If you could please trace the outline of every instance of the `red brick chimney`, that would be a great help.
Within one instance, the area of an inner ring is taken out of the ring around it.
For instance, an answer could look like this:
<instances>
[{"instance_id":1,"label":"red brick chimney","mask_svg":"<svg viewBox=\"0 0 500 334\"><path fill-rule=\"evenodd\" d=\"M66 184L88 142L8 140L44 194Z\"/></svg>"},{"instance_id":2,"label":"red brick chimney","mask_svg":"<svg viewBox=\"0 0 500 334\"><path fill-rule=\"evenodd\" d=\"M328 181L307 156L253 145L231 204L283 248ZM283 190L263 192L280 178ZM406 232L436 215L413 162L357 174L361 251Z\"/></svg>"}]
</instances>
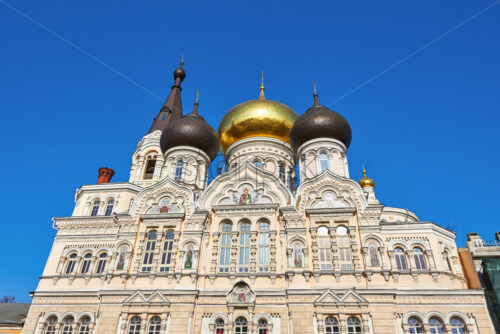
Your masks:
<instances>
[{"instance_id":1,"label":"red brick chimney","mask_svg":"<svg viewBox=\"0 0 500 334\"><path fill-rule=\"evenodd\" d=\"M98 171L98 177L97 184L109 183L114 174L115 174L113 170L107 167L100 167Z\"/></svg>"}]
</instances>

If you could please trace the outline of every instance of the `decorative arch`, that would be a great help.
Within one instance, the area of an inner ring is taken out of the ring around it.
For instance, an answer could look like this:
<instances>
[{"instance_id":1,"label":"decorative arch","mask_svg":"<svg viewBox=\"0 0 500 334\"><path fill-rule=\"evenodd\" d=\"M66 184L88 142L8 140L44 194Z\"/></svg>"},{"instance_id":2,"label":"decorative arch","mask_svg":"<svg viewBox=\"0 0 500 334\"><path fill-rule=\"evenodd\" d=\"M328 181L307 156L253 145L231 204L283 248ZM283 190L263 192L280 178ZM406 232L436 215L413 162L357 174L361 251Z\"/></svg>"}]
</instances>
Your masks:
<instances>
[{"instance_id":1,"label":"decorative arch","mask_svg":"<svg viewBox=\"0 0 500 334\"><path fill-rule=\"evenodd\" d=\"M68 318L68 317L72 317L76 322L76 319L77 317L75 312L71 311L67 311L63 313L60 317L60 322L61 322Z\"/></svg>"},{"instance_id":2,"label":"decorative arch","mask_svg":"<svg viewBox=\"0 0 500 334\"><path fill-rule=\"evenodd\" d=\"M431 311L427 313L426 312L425 319L425 323L429 323L429 320L434 317L440 320L443 324L444 327L446 324L445 320L445 316L441 313L437 311Z\"/></svg>"},{"instance_id":3,"label":"decorative arch","mask_svg":"<svg viewBox=\"0 0 500 334\"><path fill-rule=\"evenodd\" d=\"M197 241L195 239L189 238L191 239L184 240L181 245L181 249L183 249L189 245L194 245L196 250L197 248L198 250L199 245Z\"/></svg>"},{"instance_id":4,"label":"decorative arch","mask_svg":"<svg viewBox=\"0 0 500 334\"><path fill-rule=\"evenodd\" d=\"M253 323L257 325L259 321L259 320L264 319L267 321L268 325L272 325L273 323L271 317L264 313L260 313L254 316L254 318Z\"/></svg>"},{"instance_id":5,"label":"decorative arch","mask_svg":"<svg viewBox=\"0 0 500 334\"><path fill-rule=\"evenodd\" d=\"M406 251L409 249L411 249L407 243L407 242L401 239L393 239L395 240L390 240L387 245L388 249L389 250L391 251L399 247Z\"/></svg>"},{"instance_id":6,"label":"decorative arch","mask_svg":"<svg viewBox=\"0 0 500 334\"><path fill-rule=\"evenodd\" d=\"M406 313L403 318L403 323L406 324L407 324L410 318L413 317L417 318L418 319L423 323L425 320L426 319L424 315L421 313L417 311L411 311L407 313Z\"/></svg>"},{"instance_id":7,"label":"decorative arch","mask_svg":"<svg viewBox=\"0 0 500 334\"><path fill-rule=\"evenodd\" d=\"M132 249L133 246L131 242L127 240L121 240L115 245L115 249L118 250L119 250L123 247L127 247L131 249Z\"/></svg>"},{"instance_id":8,"label":"decorative arch","mask_svg":"<svg viewBox=\"0 0 500 334\"><path fill-rule=\"evenodd\" d=\"M43 323L46 323L48 319L50 319L52 317L56 317L57 321L57 322L61 322L62 318L63 319L65 318L60 317L59 313L55 311L51 311L44 314L44 315L41 320L42 320Z\"/></svg>"},{"instance_id":9,"label":"decorative arch","mask_svg":"<svg viewBox=\"0 0 500 334\"><path fill-rule=\"evenodd\" d=\"M94 323L95 319L94 318L94 314L92 312L84 311L79 314L78 317L75 317L75 322L79 323L80 322L86 317L89 317L91 323Z\"/></svg>"},{"instance_id":10,"label":"decorative arch","mask_svg":"<svg viewBox=\"0 0 500 334\"><path fill-rule=\"evenodd\" d=\"M422 248L422 251L431 250L430 246L428 242L424 240L413 240L409 242L408 243L408 249L412 249L416 247Z\"/></svg>"},{"instance_id":11,"label":"decorative arch","mask_svg":"<svg viewBox=\"0 0 500 334\"><path fill-rule=\"evenodd\" d=\"M229 321L228 318L225 314L221 313L217 313L213 315L212 315L209 321L210 324L215 324L215 321L218 319L223 319L223 320L226 325Z\"/></svg>"},{"instance_id":12,"label":"decorative arch","mask_svg":"<svg viewBox=\"0 0 500 334\"><path fill-rule=\"evenodd\" d=\"M293 247L293 245L295 242L299 242L303 244L305 247L307 244L307 240L300 236L296 235L292 237L291 237L288 242L288 248Z\"/></svg>"},{"instance_id":13,"label":"decorative arch","mask_svg":"<svg viewBox=\"0 0 500 334\"><path fill-rule=\"evenodd\" d=\"M378 236L374 234L369 234L365 236L364 236L362 240L362 244L363 246L367 245L370 240L373 240L379 243L379 246L383 246L384 244L383 239Z\"/></svg>"},{"instance_id":14,"label":"decorative arch","mask_svg":"<svg viewBox=\"0 0 500 334\"><path fill-rule=\"evenodd\" d=\"M76 253L78 257L82 255L82 251L79 249L75 247L71 247L63 251L62 257L63 256L68 257L70 255L74 253Z\"/></svg>"},{"instance_id":15,"label":"decorative arch","mask_svg":"<svg viewBox=\"0 0 500 334\"><path fill-rule=\"evenodd\" d=\"M472 325L472 323L470 320L469 316L468 316L464 313L460 311L450 311L445 317L445 324L449 324L452 318L456 318L455 317L460 319L467 325Z\"/></svg>"}]
</instances>

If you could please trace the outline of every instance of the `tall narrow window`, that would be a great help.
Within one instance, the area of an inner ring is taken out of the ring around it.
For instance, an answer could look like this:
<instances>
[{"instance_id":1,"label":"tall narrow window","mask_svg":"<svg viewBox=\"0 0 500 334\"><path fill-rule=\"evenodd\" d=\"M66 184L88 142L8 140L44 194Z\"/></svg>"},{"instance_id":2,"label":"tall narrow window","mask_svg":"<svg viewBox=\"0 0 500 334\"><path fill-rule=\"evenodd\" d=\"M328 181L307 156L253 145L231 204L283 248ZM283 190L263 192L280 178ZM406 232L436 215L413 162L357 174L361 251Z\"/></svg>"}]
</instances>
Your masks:
<instances>
[{"instance_id":1,"label":"tall narrow window","mask_svg":"<svg viewBox=\"0 0 500 334\"><path fill-rule=\"evenodd\" d=\"M443 261L445 270L453 272L452 267L452 266L449 254L446 250L443 254Z\"/></svg>"},{"instance_id":2,"label":"tall narrow window","mask_svg":"<svg viewBox=\"0 0 500 334\"><path fill-rule=\"evenodd\" d=\"M325 323L326 334L338 334L340 333L339 329L339 325L337 319L333 317L330 316L326 318Z\"/></svg>"},{"instance_id":3,"label":"tall narrow window","mask_svg":"<svg viewBox=\"0 0 500 334\"><path fill-rule=\"evenodd\" d=\"M259 223L258 240L259 238L258 258L259 272L265 272L269 271L269 232L269 223L262 221Z\"/></svg>"},{"instance_id":4,"label":"tall narrow window","mask_svg":"<svg viewBox=\"0 0 500 334\"><path fill-rule=\"evenodd\" d=\"M97 215L99 211L101 202L98 200L97 200L93 202L91 213L91 216L97 216Z\"/></svg>"},{"instance_id":5,"label":"tall narrow window","mask_svg":"<svg viewBox=\"0 0 500 334\"><path fill-rule=\"evenodd\" d=\"M71 254L69 257L66 267L65 275L66 274L71 274L74 270L76 264L76 260L77 256L76 254Z\"/></svg>"},{"instance_id":6,"label":"tall narrow window","mask_svg":"<svg viewBox=\"0 0 500 334\"><path fill-rule=\"evenodd\" d=\"M425 270L426 268L426 264L425 260L424 255L421 249L416 247L416 248L413 249L413 254L415 262L416 268L416 269L421 270Z\"/></svg>"},{"instance_id":7,"label":"tall narrow window","mask_svg":"<svg viewBox=\"0 0 500 334\"><path fill-rule=\"evenodd\" d=\"M232 230L231 224L225 222L222 226L220 245L219 272L229 272L230 257L231 235L231 228Z\"/></svg>"},{"instance_id":8,"label":"tall narrow window","mask_svg":"<svg viewBox=\"0 0 500 334\"><path fill-rule=\"evenodd\" d=\"M248 266L249 264L250 239L250 225L247 221L240 224L239 243L239 272L248 272L249 270Z\"/></svg>"},{"instance_id":9,"label":"tall narrow window","mask_svg":"<svg viewBox=\"0 0 500 334\"><path fill-rule=\"evenodd\" d=\"M322 173L326 170L328 169L328 158L326 153L320 153L319 157L320 167L320 173Z\"/></svg>"},{"instance_id":10,"label":"tall narrow window","mask_svg":"<svg viewBox=\"0 0 500 334\"><path fill-rule=\"evenodd\" d=\"M319 252L320 266L320 270L332 270L331 249L331 245L329 232L327 227L322 226L318 228L318 244Z\"/></svg>"},{"instance_id":11,"label":"tall narrow window","mask_svg":"<svg viewBox=\"0 0 500 334\"><path fill-rule=\"evenodd\" d=\"M131 318L129 326L128 334L140 334L141 326L141 319L139 316L135 316Z\"/></svg>"},{"instance_id":12,"label":"tall narrow window","mask_svg":"<svg viewBox=\"0 0 500 334\"><path fill-rule=\"evenodd\" d=\"M90 267L92 259L92 254L90 253L88 253L84 255L80 273L83 274L85 274L89 272Z\"/></svg>"},{"instance_id":13,"label":"tall narrow window","mask_svg":"<svg viewBox=\"0 0 500 334\"><path fill-rule=\"evenodd\" d=\"M160 334L161 326L161 320L159 316L155 316L151 318L149 324L148 333L146 334Z\"/></svg>"},{"instance_id":14,"label":"tall narrow window","mask_svg":"<svg viewBox=\"0 0 500 334\"><path fill-rule=\"evenodd\" d=\"M355 317L349 317L347 321L348 334L362 334L361 323L359 319Z\"/></svg>"},{"instance_id":15,"label":"tall narrow window","mask_svg":"<svg viewBox=\"0 0 500 334\"><path fill-rule=\"evenodd\" d=\"M78 334L89 334L90 332L90 318L88 317L84 317L80 322L80 324Z\"/></svg>"},{"instance_id":16,"label":"tall narrow window","mask_svg":"<svg viewBox=\"0 0 500 334\"><path fill-rule=\"evenodd\" d=\"M62 329L61 334L73 334L73 327L74 319L73 317L69 317L64 320Z\"/></svg>"},{"instance_id":17,"label":"tall narrow window","mask_svg":"<svg viewBox=\"0 0 500 334\"><path fill-rule=\"evenodd\" d=\"M114 206L114 201L115 200L111 199L107 201L106 206L105 214L106 216L110 216L113 212Z\"/></svg>"},{"instance_id":18,"label":"tall narrow window","mask_svg":"<svg viewBox=\"0 0 500 334\"><path fill-rule=\"evenodd\" d=\"M238 334L248 334L248 328L247 321L244 317L240 317L236 319L235 326L235 333Z\"/></svg>"},{"instance_id":19,"label":"tall narrow window","mask_svg":"<svg viewBox=\"0 0 500 334\"><path fill-rule=\"evenodd\" d=\"M258 334L267 334L268 332L268 324L266 320L264 319L260 319L258 323Z\"/></svg>"},{"instance_id":20,"label":"tall narrow window","mask_svg":"<svg viewBox=\"0 0 500 334\"><path fill-rule=\"evenodd\" d=\"M161 120L166 120L167 114L165 113L163 113L161 117Z\"/></svg>"},{"instance_id":21,"label":"tall narrow window","mask_svg":"<svg viewBox=\"0 0 500 334\"><path fill-rule=\"evenodd\" d=\"M352 261L351 250L350 239L347 228L343 226L339 226L336 230L336 234L338 250L339 254L339 259L341 270L352 270Z\"/></svg>"},{"instance_id":22,"label":"tall narrow window","mask_svg":"<svg viewBox=\"0 0 500 334\"><path fill-rule=\"evenodd\" d=\"M304 258L303 245L300 243L298 242L294 244L293 249L293 263L295 268L302 268L304 265Z\"/></svg>"},{"instance_id":23,"label":"tall narrow window","mask_svg":"<svg viewBox=\"0 0 500 334\"><path fill-rule=\"evenodd\" d=\"M464 323L459 319L457 318L452 318L450 322L451 330L451 334L467 334Z\"/></svg>"},{"instance_id":24,"label":"tall narrow window","mask_svg":"<svg viewBox=\"0 0 500 334\"><path fill-rule=\"evenodd\" d=\"M148 232L146 244L143 261L142 271L145 272L149 272L152 270L152 266L154 254L154 249L155 251L156 245L157 234L156 230L150 230L152 231Z\"/></svg>"},{"instance_id":25,"label":"tall narrow window","mask_svg":"<svg viewBox=\"0 0 500 334\"><path fill-rule=\"evenodd\" d=\"M219 318L219 319L216 320L215 329L216 327L216 334L224 334L224 320Z\"/></svg>"},{"instance_id":26,"label":"tall narrow window","mask_svg":"<svg viewBox=\"0 0 500 334\"><path fill-rule=\"evenodd\" d=\"M370 266L380 266L380 264L378 248L377 244L375 242L371 241L368 245L368 251L370 262Z\"/></svg>"},{"instance_id":27,"label":"tall narrow window","mask_svg":"<svg viewBox=\"0 0 500 334\"><path fill-rule=\"evenodd\" d=\"M80 327L78 330L78 334L90 334L90 318L88 317L84 317L80 322Z\"/></svg>"},{"instance_id":28,"label":"tall narrow window","mask_svg":"<svg viewBox=\"0 0 500 334\"><path fill-rule=\"evenodd\" d=\"M286 168L284 163L280 163L279 166L279 178L284 182L286 182Z\"/></svg>"},{"instance_id":29,"label":"tall narrow window","mask_svg":"<svg viewBox=\"0 0 500 334\"><path fill-rule=\"evenodd\" d=\"M407 270L407 266L406 257L404 252L403 249L399 248L396 248L394 252L395 259L396 263L397 269L402 270Z\"/></svg>"},{"instance_id":30,"label":"tall narrow window","mask_svg":"<svg viewBox=\"0 0 500 334\"><path fill-rule=\"evenodd\" d=\"M52 317L50 318L49 318L45 326L44 334L55 334L56 332L57 317Z\"/></svg>"},{"instance_id":31,"label":"tall narrow window","mask_svg":"<svg viewBox=\"0 0 500 334\"><path fill-rule=\"evenodd\" d=\"M169 272L171 268L172 258L172 253L174 238L174 234L173 230L168 230L165 235L165 239L163 245L161 257L160 267L159 271L162 272Z\"/></svg>"},{"instance_id":32,"label":"tall narrow window","mask_svg":"<svg viewBox=\"0 0 500 334\"><path fill-rule=\"evenodd\" d=\"M435 318L431 318L429 321L429 324L430 334L444 334L443 325L440 320L439 320Z\"/></svg>"},{"instance_id":33,"label":"tall narrow window","mask_svg":"<svg viewBox=\"0 0 500 334\"><path fill-rule=\"evenodd\" d=\"M423 327L421 321L416 318L413 317L408 320L409 333L412 334L422 334L423 332Z\"/></svg>"},{"instance_id":34,"label":"tall narrow window","mask_svg":"<svg viewBox=\"0 0 500 334\"><path fill-rule=\"evenodd\" d=\"M156 159L152 157L148 157L146 163L145 171L144 174L144 178L145 180L149 180L153 178L157 160Z\"/></svg>"},{"instance_id":35,"label":"tall narrow window","mask_svg":"<svg viewBox=\"0 0 500 334\"><path fill-rule=\"evenodd\" d=\"M253 163L256 167L261 169L262 167L262 162L260 160L256 159L253 161Z\"/></svg>"},{"instance_id":36,"label":"tall narrow window","mask_svg":"<svg viewBox=\"0 0 500 334\"><path fill-rule=\"evenodd\" d=\"M189 245L186 249L184 263L184 269L192 269L193 267L194 253L194 249L193 245Z\"/></svg>"},{"instance_id":37,"label":"tall narrow window","mask_svg":"<svg viewBox=\"0 0 500 334\"><path fill-rule=\"evenodd\" d=\"M100 254L98 261L96 273L99 274L103 273L105 269L107 260L107 254L105 253L101 253L103 254Z\"/></svg>"},{"instance_id":38,"label":"tall narrow window","mask_svg":"<svg viewBox=\"0 0 500 334\"><path fill-rule=\"evenodd\" d=\"M179 160L176 165L174 178L176 181L180 181L182 180L183 172L183 168L184 164L183 161Z\"/></svg>"}]
</instances>

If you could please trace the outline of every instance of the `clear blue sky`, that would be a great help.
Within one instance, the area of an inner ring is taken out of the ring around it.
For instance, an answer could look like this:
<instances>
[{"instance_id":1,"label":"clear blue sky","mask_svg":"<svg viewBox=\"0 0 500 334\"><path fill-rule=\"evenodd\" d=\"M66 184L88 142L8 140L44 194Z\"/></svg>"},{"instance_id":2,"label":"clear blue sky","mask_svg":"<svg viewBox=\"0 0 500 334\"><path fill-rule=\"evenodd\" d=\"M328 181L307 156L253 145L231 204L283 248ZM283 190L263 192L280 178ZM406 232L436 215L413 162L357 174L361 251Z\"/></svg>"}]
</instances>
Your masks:
<instances>
[{"instance_id":1,"label":"clear blue sky","mask_svg":"<svg viewBox=\"0 0 500 334\"><path fill-rule=\"evenodd\" d=\"M469 1L205 1L49 1L0 0L0 134L2 138L2 191L1 200L3 241L1 245L0 295L15 295L18 301L31 301L27 292L35 289L53 241L52 217L72 215L75 190L83 184L95 183L99 166L108 166L117 171L113 181L127 181L133 151L137 143L146 132L172 86L172 72L184 52L187 76L183 86L184 110L191 111L196 89L200 89L200 111L216 129L224 113L236 104L257 97L261 70L265 70L266 96L287 104L300 114L312 104L312 82L317 80L321 103L327 105L493 3L485 0ZM497 215L500 155L499 114L500 4L497 4L408 59L331 106L347 118L353 130L353 140L348 155L352 178L361 179L361 166L364 162L370 175L376 182L376 193L382 204L412 209L423 220L429 220L457 231L459 244L463 246L467 232L478 232L489 240L500 227ZM5 1L160 97L161 101L6 6Z\"/></svg>"}]
</instances>

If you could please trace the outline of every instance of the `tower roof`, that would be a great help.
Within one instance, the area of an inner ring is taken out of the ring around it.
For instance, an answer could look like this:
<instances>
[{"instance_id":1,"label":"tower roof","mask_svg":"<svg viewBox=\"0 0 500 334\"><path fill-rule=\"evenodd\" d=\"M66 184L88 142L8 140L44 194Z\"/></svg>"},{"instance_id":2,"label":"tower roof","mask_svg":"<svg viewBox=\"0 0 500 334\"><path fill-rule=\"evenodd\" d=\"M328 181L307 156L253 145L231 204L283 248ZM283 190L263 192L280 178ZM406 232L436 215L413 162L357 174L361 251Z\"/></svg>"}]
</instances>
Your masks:
<instances>
[{"instance_id":1,"label":"tower roof","mask_svg":"<svg viewBox=\"0 0 500 334\"><path fill-rule=\"evenodd\" d=\"M184 79L186 74L183 68L183 59L182 59L179 67L175 70L173 74L174 78L174 84L171 89L170 93L163 105L158 114L154 119L151 127L148 132L149 133L153 132L157 130L163 131L169 123L182 117L181 84Z\"/></svg>"}]
</instances>

